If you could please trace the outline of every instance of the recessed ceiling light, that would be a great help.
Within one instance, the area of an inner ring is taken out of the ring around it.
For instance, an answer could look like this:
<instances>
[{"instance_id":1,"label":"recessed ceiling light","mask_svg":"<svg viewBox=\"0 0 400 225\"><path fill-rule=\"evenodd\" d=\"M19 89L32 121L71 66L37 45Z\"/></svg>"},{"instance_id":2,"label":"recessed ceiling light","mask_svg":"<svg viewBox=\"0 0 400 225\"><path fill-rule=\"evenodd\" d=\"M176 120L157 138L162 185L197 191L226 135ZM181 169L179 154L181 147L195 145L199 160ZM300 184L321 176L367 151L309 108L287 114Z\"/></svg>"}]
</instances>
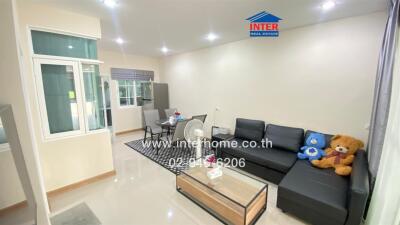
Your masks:
<instances>
[{"instance_id":1,"label":"recessed ceiling light","mask_svg":"<svg viewBox=\"0 0 400 225\"><path fill-rule=\"evenodd\" d=\"M209 33L206 37L206 39L210 41L213 41L219 38L218 37L217 35L213 33Z\"/></svg>"},{"instance_id":2,"label":"recessed ceiling light","mask_svg":"<svg viewBox=\"0 0 400 225\"><path fill-rule=\"evenodd\" d=\"M115 39L115 42L121 45L122 44L125 42L122 38L119 37Z\"/></svg>"},{"instance_id":3,"label":"recessed ceiling light","mask_svg":"<svg viewBox=\"0 0 400 225\"><path fill-rule=\"evenodd\" d=\"M161 50L163 53L167 53L169 50L168 48L164 46L164 47L161 48Z\"/></svg>"},{"instance_id":4,"label":"recessed ceiling light","mask_svg":"<svg viewBox=\"0 0 400 225\"><path fill-rule=\"evenodd\" d=\"M115 8L113 7L117 6L117 1L115 0L102 0L103 4L110 8Z\"/></svg>"},{"instance_id":5,"label":"recessed ceiling light","mask_svg":"<svg viewBox=\"0 0 400 225\"><path fill-rule=\"evenodd\" d=\"M336 3L333 1L327 1L322 4L322 9L325 10L329 10L335 7Z\"/></svg>"},{"instance_id":6,"label":"recessed ceiling light","mask_svg":"<svg viewBox=\"0 0 400 225\"><path fill-rule=\"evenodd\" d=\"M68 45L69 50L70 49L73 49L73 46L72 45Z\"/></svg>"}]
</instances>

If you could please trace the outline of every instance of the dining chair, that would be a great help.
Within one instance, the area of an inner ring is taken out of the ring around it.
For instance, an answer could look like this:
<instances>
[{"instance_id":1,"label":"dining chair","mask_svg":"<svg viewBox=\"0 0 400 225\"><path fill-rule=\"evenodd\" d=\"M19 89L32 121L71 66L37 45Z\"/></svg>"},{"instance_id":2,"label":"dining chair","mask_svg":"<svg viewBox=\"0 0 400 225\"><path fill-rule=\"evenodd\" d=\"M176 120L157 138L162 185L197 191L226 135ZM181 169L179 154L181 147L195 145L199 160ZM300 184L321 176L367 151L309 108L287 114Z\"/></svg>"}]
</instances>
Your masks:
<instances>
[{"instance_id":1,"label":"dining chair","mask_svg":"<svg viewBox=\"0 0 400 225\"><path fill-rule=\"evenodd\" d=\"M156 109L152 110L145 110L143 111L144 115L145 127L144 141L146 141L147 135L147 133L150 133L150 138L152 142L154 139L153 137L157 135L158 136L157 139L159 139L162 135L164 131L162 127L158 126L156 123L156 121L160 119L159 113L160 112Z\"/></svg>"},{"instance_id":2,"label":"dining chair","mask_svg":"<svg viewBox=\"0 0 400 225\"><path fill-rule=\"evenodd\" d=\"M177 110L176 108L169 108L171 109L167 109L163 110L165 111L166 118L169 119L169 117L174 115Z\"/></svg>"},{"instance_id":3,"label":"dining chair","mask_svg":"<svg viewBox=\"0 0 400 225\"><path fill-rule=\"evenodd\" d=\"M204 123L206 119L207 115L208 114L204 114L202 115L198 115L192 116L192 119L197 119L203 122Z\"/></svg>"},{"instance_id":4,"label":"dining chair","mask_svg":"<svg viewBox=\"0 0 400 225\"><path fill-rule=\"evenodd\" d=\"M173 148L176 147L178 147L180 142L185 141L184 132L186 125L191 119L184 119L186 120L177 121L175 128L175 130L173 133L171 140L171 144Z\"/></svg>"}]
</instances>

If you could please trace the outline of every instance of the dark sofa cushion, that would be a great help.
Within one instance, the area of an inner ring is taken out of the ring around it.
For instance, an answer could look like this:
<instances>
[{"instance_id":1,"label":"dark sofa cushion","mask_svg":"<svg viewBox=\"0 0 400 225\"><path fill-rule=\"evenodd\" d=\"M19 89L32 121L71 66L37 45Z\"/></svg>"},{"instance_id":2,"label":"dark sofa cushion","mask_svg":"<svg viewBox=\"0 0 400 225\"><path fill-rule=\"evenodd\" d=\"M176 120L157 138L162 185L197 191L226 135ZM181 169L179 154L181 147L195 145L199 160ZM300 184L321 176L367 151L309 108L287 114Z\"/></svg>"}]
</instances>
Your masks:
<instances>
[{"instance_id":1,"label":"dark sofa cushion","mask_svg":"<svg viewBox=\"0 0 400 225\"><path fill-rule=\"evenodd\" d=\"M304 206L310 209L315 213L329 220L333 220L338 221L339 224L344 224L347 217L347 195L349 182L349 178L336 175L333 169L320 169L312 167L308 161L298 160L279 185L278 190L278 196L282 199L287 199L295 203L300 207Z\"/></svg>"},{"instance_id":2,"label":"dark sofa cushion","mask_svg":"<svg viewBox=\"0 0 400 225\"><path fill-rule=\"evenodd\" d=\"M261 141L264 135L265 126L265 122L264 121L256 120L251 120L247 119L237 118L236 121L236 125L234 137L247 140L257 141Z\"/></svg>"},{"instance_id":3,"label":"dark sofa cushion","mask_svg":"<svg viewBox=\"0 0 400 225\"><path fill-rule=\"evenodd\" d=\"M260 146L253 148L250 147L246 148L239 146L235 148L233 147L228 147L221 150L228 154L239 158L243 158L247 161L250 161L264 167L267 167L279 171L283 173L287 173L296 161L298 156L293 152L281 150L270 148L267 149ZM232 141L238 141L233 139ZM238 142L240 143L240 139Z\"/></svg>"},{"instance_id":4,"label":"dark sofa cushion","mask_svg":"<svg viewBox=\"0 0 400 225\"><path fill-rule=\"evenodd\" d=\"M276 148L283 149L295 152L298 152L300 148L303 144L304 136L304 130L300 128L295 128L276 125L272 124L268 124L266 128L266 133L265 135L268 140L272 142L273 149L274 148Z\"/></svg>"},{"instance_id":5,"label":"dark sofa cushion","mask_svg":"<svg viewBox=\"0 0 400 225\"><path fill-rule=\"evenodd\" d=\"M302 145L306 145L306 143L305 143L308 137L311 133L320 133L324 135L325 135L325 141L327 148L330 144L331 139L334 135L322 133L323 132L312 131L314 130L307 130L305 134L304 144Z\"/></svg>"}]
</instances>

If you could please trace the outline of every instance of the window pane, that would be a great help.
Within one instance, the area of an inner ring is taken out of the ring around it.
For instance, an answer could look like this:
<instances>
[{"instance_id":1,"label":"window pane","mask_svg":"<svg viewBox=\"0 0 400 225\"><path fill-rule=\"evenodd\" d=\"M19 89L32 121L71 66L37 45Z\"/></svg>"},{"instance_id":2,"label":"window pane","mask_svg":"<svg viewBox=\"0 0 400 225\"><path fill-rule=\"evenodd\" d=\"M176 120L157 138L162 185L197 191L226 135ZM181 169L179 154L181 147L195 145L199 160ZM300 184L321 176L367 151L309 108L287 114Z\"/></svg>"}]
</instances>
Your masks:
<instances>
[{"instance_id":1,"label":"window pane","mask_svg":"<svg viewBox=\"0 0 400 225\"><path fill-rule=\"evenodd\" d=\"M128 104L127 99L128 98L120 98L120 105L122 106L126 106Z\"/></svg>"},{"instance_id":2,"label":"window pane","mask_svg":"<svg viewBox=\"0 0 400 225\"><path fill-rule=\"evenodd\" d=\"M135 105L134 98L129 98L129 104L131 105Z\"/></svg>"},{"instance_id":3,"label":"window pane","mask_svg":"<svg viewBox=\"0 0 400 225\"><path fill-rule=\"evenodd\" d=\"M122 86L120 85L126 85L126 81L124 80L118 80L118 85Z\"/></svg>"},{"instance_id":4,"label":"window pane","mask_svg":"<svg viewBox=\"0 0 400 225\"><path fill-rule=\"evenodd\" d=\"M50 131L51 134L75 130L79 130L79 119L74 81L73 67L64 65L54 65L42 64L41 66L45 100Z\"/></svg>"},{"instance_id":5,"label":"window pane","mask_svg":"<svg viewBox=\"0 0 400 225\"><path fill-rule=\"evenodd\" d=\"M82 66L84 83L85 90L86 106L86 113L88 120L89 130L93 130L100 129L105 127L104 111L103 100L103 96L101 84L101 79L99 73L99 69L98 65L87 65L83 64Z\"/></svg>"},{"instance_id":6,"label":"window pane","mask_svg":"<svg viewBox=\"0 0 400 225\"><path fill-rule=\"evenodd\" d=\"M126 80L126 84L132 86L133 86L133 80Z\"/></svg>"},{"instance_id":7,"label":"window pane","mask_svg":"<svg viewBox=\"0 0 400 225\"><path fill-rule=\"evenodd\" d=\"M35 54L39 54L59 56L79 58L92 59L97 59L97 45L96 40L89 39L71 36L53 33L32 30L31 34L32 36L33 49Z\"/></svg>"},{"instance_id":8,"label":"window pane","mask_svg":"<svg viewBox=\"0 0 400 225\"><path fill-rule=\"evenodd\" d=\"M119 96L122 97L129 97L127 95L127 91L126 86L119 86Z\"/></svg>"},{"instance_id":9,"label":"window pane","mask_svg":"<svg viewBox=\"0 0 400 225\"><path fill-rule=\"evenodd\" d=\"M133 87L129 86L127 88L127 97L132 97L133 95L132 88Z\"/></svg>"},{"instance_id":10,"label":"window pane","mask_svg":"<svg viewBox=\"0 0 400 225\"><path fill-rule=\"evenodd\" d=\"M7 139L5 133L2 123L1 119L0 118L0 144L4 144L7 143Z\"/></svg>"},{"instance_id":11,"label":"window pane","mask_svg":"<svg viewBox=\"0 0 400 225\"><path fill-rule=\"evenodd\" d=\"M142 97L141 85L142 81L135 81L135 85L136 97Z\"/></svg>"}]
</instances>

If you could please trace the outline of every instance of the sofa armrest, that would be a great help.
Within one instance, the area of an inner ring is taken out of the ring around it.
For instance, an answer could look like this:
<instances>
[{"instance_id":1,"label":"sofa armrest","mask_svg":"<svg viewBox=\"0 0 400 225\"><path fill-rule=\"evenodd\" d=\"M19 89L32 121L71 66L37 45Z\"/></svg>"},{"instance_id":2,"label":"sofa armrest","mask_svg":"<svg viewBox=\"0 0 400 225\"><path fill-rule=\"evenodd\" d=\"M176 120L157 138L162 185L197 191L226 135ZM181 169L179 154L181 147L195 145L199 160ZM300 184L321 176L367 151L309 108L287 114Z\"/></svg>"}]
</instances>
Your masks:
<instances>
[{"instance_id":1,"label":"sofa armrest","mask_svg":"<svg viewBox=\"0 0 400 225\"><path fill-rule=\"evenodd\" d=\"M352 173L350 178L350 182L349 193L347 202L348 210L348 216L347 220L346 225L360 225L363 217L370 189L369 188L369 184L368 163L365 150L359 150L357 153L352 166Z\"/></svg>"}]
</instances>

